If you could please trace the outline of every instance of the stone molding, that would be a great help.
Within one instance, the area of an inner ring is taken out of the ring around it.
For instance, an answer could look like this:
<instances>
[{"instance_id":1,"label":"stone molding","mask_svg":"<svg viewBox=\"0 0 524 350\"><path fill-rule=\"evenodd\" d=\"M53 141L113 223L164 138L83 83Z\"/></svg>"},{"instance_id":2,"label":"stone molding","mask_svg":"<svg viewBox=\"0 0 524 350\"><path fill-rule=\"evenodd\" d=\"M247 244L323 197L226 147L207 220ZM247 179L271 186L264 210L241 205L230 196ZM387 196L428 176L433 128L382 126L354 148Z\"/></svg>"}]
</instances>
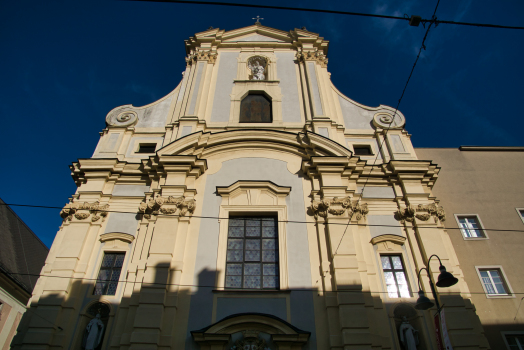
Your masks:
<instances>
[{"instance_id":1,"label":"stone molding","mask_svg":"<svg viewBox=\"0 0 524 350\"><path fill-rule=\"evenodd\" d=\"M353 218L358 221L366 216L369 212L368 208L367 203L361 203L357 200L351 202L351 197L347 197L340 199L337 196L332 199L323 199L319 201L314 200L310 208L315 218L318 219L319 216L327 219L329 213L335 216L342 216L347 212L348 216Z\"/></svg>"},{"instance_id":2,"label":"stone molding","mask_svg":"<svg viewBox=\"0 0 524 350\"><path fill-rule=\"evenodd\" d=\"M100 242L104 242L116 239L121 240L128 243L131 243L135 238L134 236L129 234L118 232L109 232L111 233L107 233L100 235Z\"/></svg>"},{"instance_id":3,"label":"stone molding","mask_svg":"<svg viewBox=\"0 0 524 350\"><path fill-rule=\"evenodd\" d=\"M218 54L217 53L212 51L213 50L195 50L197 51L193 51L187 55L186 60L186 66L190 66L198 61L206 61L211 64L215 63L218 56Z\"/></svg>"},{"instance_id":4,"label":"stone molding","mask_svg":"<svg viewBox=\"0 0 524 350\"><path fill-rule=\"evenodd\" d=\"M109 204L101 205L99 201L92 203L86 202L80 203L74 202L66 204L62 210L61 209L60 215L64 221L72 221L73 216L78 220L84 220L92 215L91 221L96 222L102 218L103 222L108 213L107 211L109 208Z\"/></svg>"},{"instance_id":5,"label":"stone molding","mask_svg":"<svg viewBox=\"0 0 524 350\"><path fill-rule=\"evenodd\" d=\"M435 224L439 221L444 222L446 218L444 208L433 203L432 204L424 205L420 204L415 207L412 206L402 207L395 212L395 218L402 223L409 222L414 222L415 218L416 218L422 221L428 221L432 217L434 217Z\"/></svg>"},{"instance_id":6,"label":"stone molding","mask_svg":"<svg viewBox=\"0 0 524 350\"><path fill-rule=\"evenodd\" d=\"M395 243L399 245L403 245L406 240L406 238L401 236L389 234L387 234L378 236L372 238L371 243L374 245L384 242L391 242Z\"/></svg>"},{"instance_id":7,"label":"stone molding","mask_svg":"<svg viewBox=\"0 0 524 350\"><path fill-rule=\"evenodd\" d=\"M296 59L300 62L310 61L314 61L318 63L322 68L326 68L328 63L328 59L326 55L325 55L323 51L316 50L314 51L307 51L297 52L296 57Z\"/></svg>"},{"instance_id":8,"label":"stone molding","mask_svg":"<svg viewBox=\"0 0 524 350\"><path fill-rule=\"evenodd\" d=\"M175 197L171 196L165 197L159 195L155 198L151 198L147 201L140 203L139 208L139 212L143 213L143 215L146 219L150 219L152 214L153 215L163 214L168 215L174 214L178 211L178 216L185 216L188 212L190 217L196 207L196 202L194 199L186 200L184 196L179 197Z\"/></svg>"}]
</instances>

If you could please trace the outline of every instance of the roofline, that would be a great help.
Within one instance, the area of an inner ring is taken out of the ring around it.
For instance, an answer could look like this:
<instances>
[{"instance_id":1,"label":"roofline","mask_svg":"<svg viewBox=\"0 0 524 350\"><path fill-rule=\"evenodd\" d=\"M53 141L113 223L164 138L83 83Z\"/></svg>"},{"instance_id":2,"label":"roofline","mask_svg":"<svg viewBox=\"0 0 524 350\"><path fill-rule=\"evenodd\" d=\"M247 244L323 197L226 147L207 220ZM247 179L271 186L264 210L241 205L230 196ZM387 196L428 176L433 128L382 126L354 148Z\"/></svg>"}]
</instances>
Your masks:
<instances>
[{"instance_id":1,"label":"roofline","mask_svg":"<svg viewBox=\"0 0 524 350\"><path fill-rule=\"evenodd\" d=\"M524 147L516 146L517 147L505 146L460 146L459 148L451 147L415 147L414 146L415 150L420 149L433 149L437 150L442 149L442 150L446 149L450 149L462 151L480 151L503 152L524 152Z\"/></svg>"}]
</instances>

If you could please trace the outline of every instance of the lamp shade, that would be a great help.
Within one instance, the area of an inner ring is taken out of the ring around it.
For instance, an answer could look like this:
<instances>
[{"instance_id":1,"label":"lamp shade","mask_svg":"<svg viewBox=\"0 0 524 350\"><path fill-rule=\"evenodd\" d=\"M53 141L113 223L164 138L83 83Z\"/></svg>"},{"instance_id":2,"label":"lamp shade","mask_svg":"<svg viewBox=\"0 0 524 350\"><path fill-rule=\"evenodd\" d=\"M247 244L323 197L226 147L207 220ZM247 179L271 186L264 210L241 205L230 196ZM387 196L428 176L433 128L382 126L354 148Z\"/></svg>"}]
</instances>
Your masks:
<instances>
[{"instance_id":1,"label":"lamp shade","mask_svg":"<svg viewBox=\"0 0 524 350\"><path fill-rule=\"evenodd\" d=\"M445 267L442 265L439 267L440 273L438 277L438 282L437 280L436 285L439 287L449 287L455 285L458 281L458 279L454 277L451 273L447 272Z\"/></svg>"},{"instance_id":2,"label":"lamp shade","mask_svg":"<svg viewBox=\"0 0 524 350\"><path fill-rule=\"evenodd\" d=\"M419 293L419 297L417 300L415 307L415 309L420 310L427 310L434 306L434 303L430 301L430 299L426 297L424 292L421 290L419 290L418 295Z\"/></svg>"}]
</instances>

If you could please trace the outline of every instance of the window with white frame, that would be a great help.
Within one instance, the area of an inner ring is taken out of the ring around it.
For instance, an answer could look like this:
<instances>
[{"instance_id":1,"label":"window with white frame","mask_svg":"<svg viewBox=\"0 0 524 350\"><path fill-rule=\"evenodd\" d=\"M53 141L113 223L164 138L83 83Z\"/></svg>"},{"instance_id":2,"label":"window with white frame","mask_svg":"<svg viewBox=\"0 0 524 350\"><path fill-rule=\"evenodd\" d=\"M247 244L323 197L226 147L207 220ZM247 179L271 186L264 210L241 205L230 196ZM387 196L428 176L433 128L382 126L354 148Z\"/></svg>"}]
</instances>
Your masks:
<instances>
[{"instance_id":1,"label":"window with white frame","mask_svg":"<svg viewBox=\"0 0 524 350\"><path fill-rule=\"evenodd\" d=\"M229 219L227 247L225 287L239 289L279 289L279 267L278 262L279 258L278 254L279 248L278 240L277 221L276 217L233 217Z\"/></svg>"},{"instance_id":2,"label":"window with white frame","mask_svg":"<svg viewBox=\"0 0 524 350\"><path fill-rule=\"evenodd\" d=\"M477 215L456 215L457 221L464 238L487 238L481 225Z\"/></svg>"},{"instance_id":3,"label":"window with white frame","mask_svg":"<svg viewBox=\"0 0 524 350\"><path fill-rule=\"evenodd\" d=\"M508 286L505 280L501 269L497 268L478 268L478 272L480 276L483 287L486 292L488 296L508 296L511 294Z\"/></svg>"},{"instance_id":4,"label":"window with white frame","mask_svg":"<svg viewBox=\"0 0 524 350\"><path fill-rule=\"evenodd\" d=\"M386 284L387 291L390 298L401 298L399 297L407 298L411 297L411 294L408 282L406 276L405 269L403 265L402 260L400 255L382 255L381 258L381 262Z\"/></svg>"},{"instance_id":5,"label":"window with white frame","mask_svg":"<svg viewBox=\"0 0 524 350\"><path fill-rule=\"evenodd\" d=\"M524 334L504 334L506 343L507 343L509 349L512 350L524 350Z\"/></svg>"}]
</instances>

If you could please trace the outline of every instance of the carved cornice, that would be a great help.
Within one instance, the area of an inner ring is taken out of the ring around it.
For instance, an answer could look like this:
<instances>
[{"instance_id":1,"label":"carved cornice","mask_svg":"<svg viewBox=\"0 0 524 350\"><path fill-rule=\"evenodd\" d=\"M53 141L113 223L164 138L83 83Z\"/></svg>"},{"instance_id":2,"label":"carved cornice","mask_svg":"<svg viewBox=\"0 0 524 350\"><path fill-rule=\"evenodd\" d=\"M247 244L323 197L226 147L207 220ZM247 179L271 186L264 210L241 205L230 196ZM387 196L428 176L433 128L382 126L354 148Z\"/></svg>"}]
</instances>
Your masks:
<instances>
[{"instance_id":1,"label":"carved cornice","mask_svg":"<svg viewBox=\"0 0 524 350\"><path fill-rule=\"evenodd\" d=\"M317 51L319 50L315 51L307 51L297 52L296 57L296 59L300 62L310 61L314 61L321 65L321 67L326 68L328 63L328 59L326 55L325 55L323 51Z\"/></svg>"},{"instance_id":2,"label":"carved cornice","mask_svg":"<svg viewBox=\"0 0 524 350\"><path fill-rule=\"evenodd\" d=\"M190 217L193 212L196 206L196 202L194 199L186 200L184 196L179 197L175 197L171 196L167 197L158 196L155 198L151 198L147 201L140 203L139 207L139 211L144 214L145 219L150 219L152 215L164 214L168 215L170 214L174 214L178 211L178 216L185 216L188 212Z\"/></svg>"},{"instance_id":3,"label":"carved cornice","mask_svg":"<svg viewBox=\"0 0 524 350\"><path fill-rule=\"evenodd\" d=\"M96 222L102 218L102 222L107 215L107 211L109 208L109 204L101 205L99 201L92 203L85 202L83 203L77 203L75 202L66 204L62 210L61 209L60 215L64 221L71 221L73 216L78 220L84 220L92 215L91 221Z\"/></svg>"},{"instance_id":4,"label":"carved cornice","mask_svg":"<svg viewBox=\"0 0 524 350\"><path fill-rule=\"evenodd\" d=\"M347 212L348 216L353 218L357 221L363 218L367 215L369 211L368 207L366 203L359 203L358 199L352 202L350 197L347 197L340 199L336 197L332 199L324 199L320 201L313 201L310 207L312 214L317 220L319 216L327 219L329 213L335 216L342 216Z\"/></svg>"},{"instance_id":5,"label":"carved cornice","mask_svg":"<svg viewBox=\"0 0 524 350\"><path fill-rule=\"evenodd\" d=\"M439 219L443 223L446 217L445 216L445 212L442 206L438 206L432 202L432 204L424 205L420 204L414 208L411 206L401 208L395 212L395 218L402 223L409 222L414 222L415 218L416 218L422 221L428 221L432 216L437 224Z\"/></svg>"}]
</instances>

